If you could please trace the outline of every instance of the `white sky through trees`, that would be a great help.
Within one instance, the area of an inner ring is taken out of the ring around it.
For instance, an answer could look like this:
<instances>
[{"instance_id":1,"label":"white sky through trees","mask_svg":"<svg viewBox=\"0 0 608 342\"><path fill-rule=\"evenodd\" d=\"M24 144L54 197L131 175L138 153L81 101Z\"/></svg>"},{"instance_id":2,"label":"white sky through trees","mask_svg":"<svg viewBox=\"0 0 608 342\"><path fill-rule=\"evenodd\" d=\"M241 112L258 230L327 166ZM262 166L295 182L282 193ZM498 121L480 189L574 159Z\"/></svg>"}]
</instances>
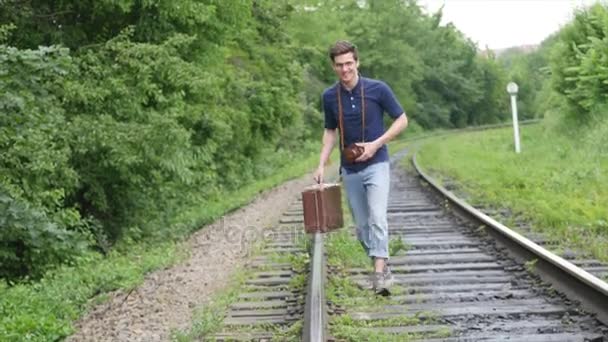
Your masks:
<instances>
[{"instance_id":1,"label":"white sky through trees","mask_svg":"<svg viewBox=\"0 0 608 342\"><path fill-rule=\"evenodd\" d=\"M537 44L571 20L575 9L590 5L599 1L595 0L417 0L420 5L427 8L431 14L444 5L442 25L451 22L463 33L477 43L479 48L484 50L487 45L490 49L500 49L515 46Z\"/></svg>"}]
</instances>

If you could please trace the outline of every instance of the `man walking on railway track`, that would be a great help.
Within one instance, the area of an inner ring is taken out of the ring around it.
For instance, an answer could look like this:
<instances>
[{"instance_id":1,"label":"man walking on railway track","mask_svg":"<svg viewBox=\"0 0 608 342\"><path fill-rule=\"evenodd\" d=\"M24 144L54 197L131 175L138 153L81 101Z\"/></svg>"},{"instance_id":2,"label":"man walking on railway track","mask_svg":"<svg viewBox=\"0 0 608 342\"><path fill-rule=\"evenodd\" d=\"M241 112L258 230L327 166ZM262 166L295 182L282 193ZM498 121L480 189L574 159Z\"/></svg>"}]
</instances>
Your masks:
<instances>
[{"instance_id":1,"label":"man walking on railway track","mask_svg":"<svg viewBox=\"0 0 608 342\"><path fill-rule=\"evenodd\" d=\"M372 286L376 293L385 295L390 294L390 288L393 279L388 265L389 249L387 214L390 181L389 158L386 144L407 127L407 118L403 109L388 85L379 80L361 77L358 72L359 62L357 49L352 43L345 41L338 41L330 48L329 55L334 70L339 79L337 83L324 91L322 96L325 121L319 165L314 174L315 181L320 184L323 180L324 168L337 140L340 132L341 172L350 209L357 227L357 237L369 256L374 262L374 271L372 275ZM385 131L383 120L384 112L388 113L394 120L389 129Z\"/></svg>"}]
</instances>

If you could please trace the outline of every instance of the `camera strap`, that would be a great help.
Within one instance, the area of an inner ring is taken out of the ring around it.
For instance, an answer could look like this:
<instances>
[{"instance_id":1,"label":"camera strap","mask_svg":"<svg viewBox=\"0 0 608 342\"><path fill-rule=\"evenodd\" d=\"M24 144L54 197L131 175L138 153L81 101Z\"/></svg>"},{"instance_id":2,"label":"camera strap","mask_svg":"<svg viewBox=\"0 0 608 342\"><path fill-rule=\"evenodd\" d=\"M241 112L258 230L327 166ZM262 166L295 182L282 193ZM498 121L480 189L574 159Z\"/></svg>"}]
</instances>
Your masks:
<instances>
[{"instance_id":1,"label":"camera strap","mask_svg":"<svg viewBox=\"0 0 608 342\"><path fill-rule=\"evenodd\" d=\"M338 114L340 134L341 150L344 150L345 146L344 137L344 125L343 110L341 98L341 84L342 83L338 82L337 87ZM363 78L359 77L360 86L361 102L362 131L362 142L365 142L365 104L364 83Z\"/></svg>"}]
</instances>

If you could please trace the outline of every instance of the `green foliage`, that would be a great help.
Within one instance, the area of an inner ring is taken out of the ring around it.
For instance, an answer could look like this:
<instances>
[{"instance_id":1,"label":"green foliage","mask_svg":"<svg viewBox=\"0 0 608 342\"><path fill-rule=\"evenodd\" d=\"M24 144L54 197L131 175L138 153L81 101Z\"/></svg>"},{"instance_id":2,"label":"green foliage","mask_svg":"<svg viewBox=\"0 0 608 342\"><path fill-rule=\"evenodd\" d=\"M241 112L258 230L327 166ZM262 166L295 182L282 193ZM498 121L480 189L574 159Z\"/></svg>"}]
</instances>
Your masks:
<instances>
[{"instance_id":1,"label":"green foliage","mask_svg":"<svg viewBox=\"0 0 608 342\"><path fill-rule=\"evenodd\" d=\"M352 233L353 226L346 225L347 228L344 229L339 232L332 233L327 240L328 259L328 263L333 266L342 268L355 267L369 267L371 264L370 258L366 254L363 248L357 240L351 235ZM352 222L349 215L348 222Z\"/></svg>"},{"instance_id":2,"label":"green foliage","mask_svg":"<svg viewBox=\"0 0 608 342\"><path fill-rule=\"evenodd\" d=\"M509 70L509 79L518 83L520 87L518 100L522 117L527 118L552 115L562 123L556 126L562 133L571 134L571 128L583 125L590 127L598 120L605 120L606 95L608 80L606 69L608 61L607 37L608 27L608 6L599 3L587 8L582 8L576 12L573 20L558 32L547 38L535 52L523 53L512 50L501 56L500 61Z\"/></svg>"},{"instance_id":3,"label":"green foliage","mask_svg":"<svg viewBox=\"0 0 608 342\"><path fill-rule=\"evenodd\" d=\"M519 90L517 98L518 102L518 115L524 119L528 119L544 117L547 111L550 102L553 107L554 101L548 101L551 97L549 84L551 76L549 65L550 54L557 41L557 35L555 34L544 40L538 48L530 52L523 52L514 48L510 51L505 52L497 59L508 71L508 81L512 81L518 84Z\"/></svg>"},{"instance_id":4,"label":"green foliage","mask_svg":"<svg viewBox=\"0 0 608 342\"><path fill-rule=\"evenodd\" d=\"M495 122L500 119L502 106L498 106L499 100L492 91L500 76L498 68L484 67L483 60L476 57L477 53L476 47L460 32L452 25L440 26L441 12L428 16L423 15L421 10L414 1L405 1L384 0L371 2L367 14L357 16L351 23L348 31L358 43L362 51L363 71L385 80L391 85L411 116L417 123L426 128L449 127L462 127L475 124Z\"/></svg>"},{"instance_id":5,"label":"green foliage","mask_svg":"<svg viewBox=\"0 0 608 342\"><path fill-rule=\"evenodd\" d=\"M0 277L7 278L18 276L25 276L38 277L44 273L47 267L51 267L71 259L75 256L84 251L87 245L84 239L75 232L63 229L43 212L29 207L26 203L16 200L0 190L0 212L2 216L0 220L2 227L0 234Z\"/></svg>"},{"instance_id":6,"label":"green foliage","mask_svg":"<svg viewBox=\"0 0 608 342\"><path fill-rule=\"evenodd\" d=\"M143 274L153 269L168 265L179 257L177 250L172 244L162 244L155 247L145 246L132 246L130 255L120 255L113 253L105 258L98 254L88 253L78 257L73 266L64 266L46 274L44 278L33 284L20 283L10 287L0 282L0 341L54 341L63 339L73 332L72 323L86 307L88 300L98 294L120 288L132 289L143 280Z\"/></svg>"},{"instance_id":7,"label":"green foliage","mask_svg":"<svg viewBox=\"0 0 608 342\"><path fill-rule=\"evenodd\" d=\"M10 32L15 29L16 29L16 26L13 24L1 24L0 27L0 43L4 44L8 39L10 36Z\"/></svg>"},{"instance_id":8,"label":"green foliage","mask_svg":"<svg viewBox=\"0 0 608 342\"><path fill-rule=\"evenodd\" d=\"M191 147L191 132L179 122L195 110L184 101L187 91L198 90L202 85L197 80L201 73L190 63L181 58L179 51L187 49L192 40L183 36L174 36L161 45L131 42L123 36L109 42L95 53L89 51L79 59L79 78L70 80L65 86L64 102L71 124L72 162L81 178L80 187L71 197L85 216L91 216L103 223L107 235L113 241L125 233L123 228L140 226L170 204L170 200L183 187L194 182L193 169L196 160Z\"/></svg>"},{"instance_id":9,"label":"green foliage","mask_svg":"<svg viewBox=\"0 0 608 342\"><path fill-rule=\"evenodd\" d=\"M485 89L478 101L474 105L470 113L475 113L468 116L467 126L476 125L491 124L503 122L509 118L508 97L505 91L507 80L505 73L498 61L491 56L487 58L483 58L478 56L477 61L478 68L474 72L482 89ZM522 118L528 118L530 117L522 114Z\"/></svg>"},{"instance_id":10,"label":"green foliage","mask_svg":"<svg viewBox=\"0 0 608 342\"><path fill-rule=\"evenodd\" d=\"M606 94L608 90L608 41L608 8L601 4L595 4L589 8L578 11L573 21L561 30L559 35L560 40L553 52L551 62L552 78L554 89L566 98L570 114L580 122L588 123L591 115L596 114L604 117L601 107L606 104Z\"/></svg>"},{"instance_id":11,"label":"green foliage","mask_svg":"<svg viewBox=\"0 0 608 342\"><path fill-rule=\"evenodd\" d=\"M507 113L503 94L504 82L503 70L498 66L491 55L487 56L478 55L476 46L452 25L439 26L435 23L440 21L441 13L437 13L434 18L427 23L425 32L428 37L417 50L423 51L422 58L425 63L425 70L422 80L414 86L418 95L417 108L421 110L419 122L423 127L432 128L445 127L449 128L454 127L460 128L468 126L500 122L504 120Z\"/></svg>"},{"instance_id":12,"label":"green foliage","mask_svg":"<svg viewBox=\"0 0 608 342\"><path fill-rule=\"evenodd\" d=\"M64 133L66 123L63 116L64 111L60 104L61 86L72 63L65 49L53 47L22 51L0 44L0 67L3 72L0 81L0 108L4 115L0 116L0 145L2 156L0 163L1 184L8 189L11 195L25 198L37 205L52 208L51 213L61 207L61 201L65 193L64 189L72 189L76 185L77 176L73 169L67 165L70 153L68 140Z\"/></svg>"},{"instance_id":13,"label":"green foliage","mask_svg":"<svg viewBox=\"0 0 608 342\"><path fill-rule=\"evenodd\" d=\"M432 324L431 320L434 319L430 313L421 313L420 315L412 316L397 316L392 318L375 320L356 320L348 315L341 315L333 320L331 326L331 330L335 338L346 341L378 341L387 342L414 341L426 339L438 339L450 337L453 334L448 326L439 327L436 331L423 333L406 333L408 332L392 333L373 328L386 327L409 327L420 326L426 324ZM418 316L424 317L426 322L419 317Z\"/></svg>"},{"instance_id":14,"label":"green foliage","mask_svg":"<svg viewBox=\"0 0 608 342\"><path fill-rule=\"evenodd\" d=\"M405 254L410 248L409 244L404 243L402 238L398 237L399 238L394 238L389 241L389 256L405 255Z\"/></svg>"},{"instance_id":15,"label":"green foliage","mask_svg":"<svg viewBox=\"0 0 608 342\"><path fill-rule=\"evenodd\" d=\"M6 117L1 123L4 157L2 166L3 184L11 196L31 202L57 221L59 229L82 230L95 238L95 247L107 252L117 240L134 241L150 237L165 238L173 233L164 227L182 210L193 207L224 191L236 189L258 177L270 175L283 162L310 152L309 145L300 142L311 134L306 128L299 96L302 85L298 77L301 71L287 35L279 33L292 7L269 1L152 1L125 1L80 2L68 1L55 4L47 1L28 3L18 10L11 1L0 3L8 25L2 26L2 38L19 47L58 43L73 48L43 47L38 50L27 50L3 46L0 56L4 69L8 70L0 104L5 111L18 111L20 119Z\"/></svg>"},{"instance_id":16,"label":"green foliage","mask_svg":"<svg viewBox=\"0 0 608 342\"><path fill-rule=\"evenodd\" d=\"M0 44L0 70L4 70L0 80L0 110L4 113L0 117L0 217L1 227L0 238L0 277L28 276L39 277L46 267L68 260L83 250L84 236L80 233L86 225L74 207L64 205L65 196L76 187L78 177L74 169L69 165L70 149L65 130L65 122L59 96L62 92L61 85L71 66L71 61L65 49L53 47L22 51Z\"/></svg>"},{"instance_id":17,"label":"green foliage","mask_svg":"<svg viewBox=\"0 0 608 342\"><path fill-rule=\"evenodd\" d=\"M61 44L75 50L83 47L101 44L111 39L128 27L135 27L135 39L139 42L161 42L176 33L197 33L202 32L200 44L209 47L222 42L243 27L250 12L252 1L244 0L231 1L211 0L196 1L190 0L165 1L159 0L140 1L132 0L77 0L57 1L37 0L24 3L17 0L7 0L0 3L0 22L11 23L19 27L19 33L12 36L9 41L10 45L25 48L33 48L40 45Z\"/></svg>"},{"instance_id":18,"label":"green foliage","mask_svg":"<svg viewBox=\"0 0 608 342\"><path fill-rule=\"evenodd\" d=\"M416 51L420 37L416 36L424 31L427 17L423 16L419 8L409 0L405 2L389 0L373 1L361 14L351 13L348 20L347 32L360 50L361 65L360 69L363 75L384 80L393 88L396 96L401 100L405 110L411 109L417 115L419 110L414 110L417 97L414 88L414 84L422 79L425 71L423 51Z\"/></svg>"},{"instance_id":19,"label":"green foliage","mask_svg":"<svg viewBox=\"0 0 608 342\"><path fill-rule=\"evenodd\" d=\"M288 27L301 48L299 57L307 66L308 75L315 76L309 81L310 97L317 104L322 86L315 84L315 80L323 80L327 84L335 80L327 54L327 48L338 39L349 39L358 46L360 54L360 70L363 76L382 79L390 85L411 119L424 128L459 127L503 121L507 115L503 71L491 58L478 57L477 47L452 25L439 26L442 14L425 15L415 1L380 0L365 3L346 0L320 3L295 1L297 16L293 16Z\"/></svg>"}]
</instances>

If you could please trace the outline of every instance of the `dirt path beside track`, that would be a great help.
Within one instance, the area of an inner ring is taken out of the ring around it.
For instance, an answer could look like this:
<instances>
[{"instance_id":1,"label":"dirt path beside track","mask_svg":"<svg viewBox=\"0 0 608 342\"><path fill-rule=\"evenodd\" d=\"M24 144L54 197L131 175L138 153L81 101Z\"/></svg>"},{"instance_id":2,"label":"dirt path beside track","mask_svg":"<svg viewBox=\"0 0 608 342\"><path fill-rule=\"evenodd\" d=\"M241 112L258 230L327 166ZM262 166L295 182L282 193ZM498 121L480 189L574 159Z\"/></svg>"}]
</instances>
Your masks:
<instances>
[{"instance_id":1,"label":"dirt path beside track","mask_svg":"<svg viewBox=\"0 0 608 342\"><path fill-rule=\"evenodd\" d=\"M144 283L130 293L119 291L110 294L109 300L93 309L75 324L77 332L66 341L169 341L172 329L188 329L191 324L193 310L200 306L227 283L236 267L245 263L253 241L261 237L264 230L277 224L280 216L304 187L312 184L312 176L308 174L301 178L289 181L259 195L248 205L228 215L195 233L184 246L190 251L190 257L183 262L167 269L152 272L145 277Z\"/></svg>"}]
</instances>

